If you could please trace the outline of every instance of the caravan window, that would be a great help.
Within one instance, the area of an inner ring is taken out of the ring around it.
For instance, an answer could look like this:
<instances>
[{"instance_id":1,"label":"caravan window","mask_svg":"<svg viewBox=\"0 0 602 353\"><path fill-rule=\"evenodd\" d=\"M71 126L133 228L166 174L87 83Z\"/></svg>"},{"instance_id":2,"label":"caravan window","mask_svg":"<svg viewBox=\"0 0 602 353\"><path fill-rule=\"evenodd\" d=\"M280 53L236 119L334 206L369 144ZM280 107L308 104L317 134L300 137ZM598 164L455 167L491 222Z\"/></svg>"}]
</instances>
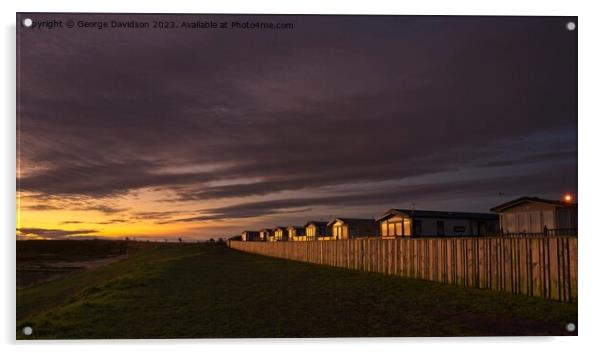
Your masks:
<instances>
[{"instance_id":1,"label":"caravan window","mask_svg":"<svg viewBox=\"0 0 602 353\"><path fill-rule=\"evenodd\" d=\"M393 235L397 234L395 232L395 223L388 223L388 233L389 235Z\"/></svg>"},{"instance_id":2,"label":"caravan window","mask_svg":"<svg viewBox=\"0 0 602 353\"><path fill-rule=\"evenodd\" d=\"M410 236L411 234L411 220L407 218L404 218L403 221L403 232L404 236Z\"/></svg>"}]
</instances>

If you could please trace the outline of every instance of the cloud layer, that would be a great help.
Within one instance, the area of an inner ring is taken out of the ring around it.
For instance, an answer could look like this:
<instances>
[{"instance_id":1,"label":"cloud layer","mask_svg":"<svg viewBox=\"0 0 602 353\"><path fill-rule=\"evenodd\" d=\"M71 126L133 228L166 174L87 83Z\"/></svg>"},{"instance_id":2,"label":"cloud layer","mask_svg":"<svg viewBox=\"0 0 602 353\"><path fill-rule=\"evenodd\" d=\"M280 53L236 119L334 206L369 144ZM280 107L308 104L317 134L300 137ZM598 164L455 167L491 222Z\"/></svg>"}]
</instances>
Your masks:
<instances>
[{"instance_id":1,"label":"cloud layer","mask_svg":"<svg viewBox=\"0 0 602 353\"><path fill-rule=\"evenodd\" d=\"M22 237L33 237L37 239L50 239L54 240L63 239L67 239L72 237L83 236L88 236L93 235L98 232L97 230L89 229L72 230L56 229L30 228L21 228L17 229Z\"/></svg>"},{"instance_id":2,"label":"cloud layer","mask_svg":"<svg viewBox=\"0 0 602 353\"><path fill-rule=\"evenodd\" d=\"M485 204L497 202L498 191L510 195L534 194L553 198L566 191L577 192L576 33L565 31L566 18L311 16L267 16L256 19L295 23L292 31L178 31L94 30L19 31L19 189L40 199L105 200L114 206L74 206L111 214L142 211L119 205L119 199L147 189L168 196L162 202L174 205L173 213L157 213L155 221L197 221L267 216L295 208L334 207L344 214L346 207L361 204L379 210L411 200L427 207L435 195L450 209L488 209ZM196 217L178 217L177 205L203 203ZM244 16L184 16L176 20L235 20ZM118 19L126 15L84 15L91 20ZM394 185L387 188L369 187L381 183ZM53 205L32 205L40 211Z\"/></svg>"}]
</instances>

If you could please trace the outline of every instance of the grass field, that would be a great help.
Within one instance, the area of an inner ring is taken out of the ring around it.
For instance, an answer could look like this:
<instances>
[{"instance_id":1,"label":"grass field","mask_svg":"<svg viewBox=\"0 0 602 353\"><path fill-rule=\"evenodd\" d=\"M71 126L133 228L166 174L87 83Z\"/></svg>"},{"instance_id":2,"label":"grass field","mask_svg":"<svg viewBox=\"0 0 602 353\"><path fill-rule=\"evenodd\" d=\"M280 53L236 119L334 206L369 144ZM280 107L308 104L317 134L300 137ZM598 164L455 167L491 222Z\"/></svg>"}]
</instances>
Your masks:
<instances>
[{"instance_id":1,"label":"grass field","mask_svg":"<svg viewBox=\"0 0 602 353\"><path fill-rule=\"evenodd\" d=\"M537 298L492 292L295 262L244 253L229 249L221 244L161 244L131 253L126 260L70 274L65 277L17 289L17 339L117 338L197 338L403 336L528 335L554 335L577 334L565 332L567 322L577 323L577 304L563 303ZM20 332L23 326L31 326L34 333L26 337Z\"/></svg>"}]
</instances>

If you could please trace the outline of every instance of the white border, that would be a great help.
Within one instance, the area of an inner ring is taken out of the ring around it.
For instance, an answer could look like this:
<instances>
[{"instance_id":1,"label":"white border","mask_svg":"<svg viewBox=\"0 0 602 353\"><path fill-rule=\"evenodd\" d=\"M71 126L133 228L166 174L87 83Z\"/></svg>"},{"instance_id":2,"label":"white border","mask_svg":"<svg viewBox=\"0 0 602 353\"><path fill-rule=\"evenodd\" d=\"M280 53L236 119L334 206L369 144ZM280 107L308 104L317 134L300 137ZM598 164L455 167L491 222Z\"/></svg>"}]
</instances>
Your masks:
<instances>
[{"instance_id":1,"label":"white border","mask_svg":"<svg viewBox=\"0 0 602 353\"><path fill-rule=\"evenodd\" d=\"M412 2L371 0L362 2L347 0L322 0L288 1L276 0L254 1L247 0L227 1L169 1L147 0L135 1L113 0L96 1L56 0L22 0L11 4L1 1L2 35L2 64L3 76L1 104L4 113L1 130L2 150L1 214L3 227L3 276L1 332L6 352L46 352L52 345L64 352L82 352L129 351L133 348L141 348L150 352L162 352L167 349L182 352L215 350L226 351L273 352L280 351L303 352L321 347L330 350L339 348L347 352L363 352L373 347L379 350L401 350L412 352L440 351L451 352L499 352L544 350L548 352L590 351L601 345L596 338L600 324L600 300L602 280L598 274L602 249L598 212L598 201L602 199L599 183L602 178L600 171L601 132L600 85L602 81L600 73L601 54L600 7L594 2L508 0L498 2L465 0L432 1L416 0ZM543 338L422 338L274 340L211 340L73 341L22 343L14 341L14 290L15 170L15 16L16 12L107 12L204 13L362 14L479 15L544 15L579 16L578 28L579 40L579 200L580 206L579 293L579 337Z\"/></svg>"}]
</instances>

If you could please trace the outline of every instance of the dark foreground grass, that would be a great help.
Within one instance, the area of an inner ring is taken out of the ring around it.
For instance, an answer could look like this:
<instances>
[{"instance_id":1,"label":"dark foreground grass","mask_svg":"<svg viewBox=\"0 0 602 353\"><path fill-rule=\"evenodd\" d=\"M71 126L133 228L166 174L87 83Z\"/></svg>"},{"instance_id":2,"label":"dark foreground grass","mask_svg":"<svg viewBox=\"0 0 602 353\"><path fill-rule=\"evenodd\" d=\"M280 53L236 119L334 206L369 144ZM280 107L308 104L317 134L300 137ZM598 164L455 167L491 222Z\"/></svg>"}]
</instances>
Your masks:
<instances>
[{"instance_id":1,"label":"dark foreground grass","mask_svg":"<svg viewBox=\"0 0 602 353\"><path fill-rule=\"evenodd\" d=\"M222 245L186 244L168 244L133 254L128 260L74 274L61 279L18 290L17 295L17 338L23 339L110 338L189 338L411 336L518 335L564 335L566 322L577 323L577 305L536 298L457 287L441 284L294 262L244 253L229 249ZM23 336L20 329L25 326L33 327L33 336Z\"/></svg>"}]
</instances>

